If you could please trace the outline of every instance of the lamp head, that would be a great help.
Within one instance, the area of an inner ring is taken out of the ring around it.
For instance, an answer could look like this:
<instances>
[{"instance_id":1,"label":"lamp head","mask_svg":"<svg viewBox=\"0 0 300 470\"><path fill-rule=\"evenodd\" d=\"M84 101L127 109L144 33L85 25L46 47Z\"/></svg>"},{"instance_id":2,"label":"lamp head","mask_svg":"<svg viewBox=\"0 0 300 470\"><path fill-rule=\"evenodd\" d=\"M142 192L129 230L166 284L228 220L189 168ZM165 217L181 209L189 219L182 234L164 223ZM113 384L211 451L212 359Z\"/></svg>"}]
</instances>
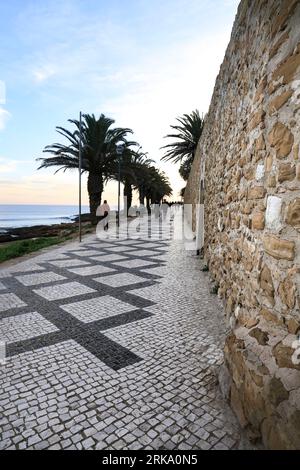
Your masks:
<instances>
[{"instance_id":1,"label":"lamp head","mask_svg":"<svg viewBox=\"0 0 300 470\"><path fill-rule=\"evenodd\" d=\"M122 155L124 151L125 145L124 143L121 143L116 146L116 151L117 155Z\"/></svg>"}]
</instances>

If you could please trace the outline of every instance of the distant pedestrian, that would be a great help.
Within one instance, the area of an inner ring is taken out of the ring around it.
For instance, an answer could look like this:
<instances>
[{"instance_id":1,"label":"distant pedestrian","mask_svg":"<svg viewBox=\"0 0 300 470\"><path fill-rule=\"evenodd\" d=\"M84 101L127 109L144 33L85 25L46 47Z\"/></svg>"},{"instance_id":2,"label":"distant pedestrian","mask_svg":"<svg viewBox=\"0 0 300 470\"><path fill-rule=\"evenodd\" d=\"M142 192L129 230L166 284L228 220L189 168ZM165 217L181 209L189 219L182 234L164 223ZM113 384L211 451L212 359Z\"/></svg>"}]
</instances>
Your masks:
<instances>
[{"instance_id":1,"label":"distant pedestrian","mask_svg":"<svg viewBox=\"0 0 300 470\"><path fill-rule=\"evenodd\" d=\"M162 220L166 220L166 218L169 212L169 206L166 200L163 200L163 202L160 207L160 212Z\"/></svg>"},{"instance_id":2,"label":"distant pedestrian","mask_svg":"<svg viewBox=\"0 0 300 470\"><path fill-rule=\"evenodd\" d=\"M100 217L100 220L103 220L104 218L108 218L110 211L110 207L106 200L104 200L103 204L100 205L97 211L97 215L101 216ZM108 230L108 220L107 222L104 226L104 230Z\"/></svg>"}]
</instances>

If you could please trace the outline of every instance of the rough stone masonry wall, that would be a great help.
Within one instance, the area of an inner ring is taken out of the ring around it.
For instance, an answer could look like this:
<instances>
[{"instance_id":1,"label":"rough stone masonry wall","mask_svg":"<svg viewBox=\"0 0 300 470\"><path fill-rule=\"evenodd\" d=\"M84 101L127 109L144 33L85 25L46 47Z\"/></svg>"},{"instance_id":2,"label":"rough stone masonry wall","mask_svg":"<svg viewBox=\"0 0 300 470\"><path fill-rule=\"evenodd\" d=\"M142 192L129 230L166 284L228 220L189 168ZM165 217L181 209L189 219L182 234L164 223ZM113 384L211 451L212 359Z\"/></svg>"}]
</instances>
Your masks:
<instances>
[{"instance_id":1,"label":"rough stone masonry wall","mask_svg":"<svg viewBox=\"0 0 300 470\"><path fill-rule=\"evenodd\" d=\"M231 376L230 401L243 426L250 428L253 438L262 438L266 447L273 449L300 449L300 365L297 360L296 342L300 327L300 58L300 0L243 0L239 7L230 42L215 87L204 129L185 194L185 203L198 202L200 169L205 173L205 255L212 275L219 287L218 293L225 299L227 319L232 329L225 346L225 361Z\"/></svg>"}]
</instances>

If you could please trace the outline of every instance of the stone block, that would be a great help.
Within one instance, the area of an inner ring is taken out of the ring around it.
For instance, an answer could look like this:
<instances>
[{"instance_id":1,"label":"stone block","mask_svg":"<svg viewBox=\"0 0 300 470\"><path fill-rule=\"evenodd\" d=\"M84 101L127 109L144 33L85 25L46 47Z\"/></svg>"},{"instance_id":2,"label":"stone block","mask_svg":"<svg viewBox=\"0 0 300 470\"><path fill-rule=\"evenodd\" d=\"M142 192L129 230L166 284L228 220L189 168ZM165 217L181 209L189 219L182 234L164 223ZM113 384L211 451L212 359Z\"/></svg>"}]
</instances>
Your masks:
<instances>
[{"instance_id":1,"label":"stone block","mask_svg":"<svg viewBox=\"0 0 300 470\"><path fill-rule=\"evenodd\" d=\"M281 223L281 218L282 200L280 197L274 196L268 196L267 201L266 216L265 214L266 227L272 230L276 231L280 229L282 224Z\"/></svg>"},{"instance_id":2,"label":"stone block","mask_svg":"<svg viewBox=\"0 0 300 470\"><path fill-rule=\"evenodd\" d=\"M266 189L262 186L255 186L251 188L249 188L248 193L248 199L252 200L253 199L259 199L264 198L264 197L266 193Z\"/></svg>"},{"instance_id":3,"label":"stone block","mask_svg":"<svg viewBox=\"0 0 300 470\"><path fill-rule=\"evenodd\" d=\"M275 148L277 158L284 158L289 155L292 149L294 141L294 137L293 134L287 126L281 122L277 122L269 134L268 139L270 146Z\"/></svg>"},{"instance_id":4,"label":"stone block","mask_svg":"<svg viewBox=\"0 0 300 470\"><path fill-rule=\"evenodd\" d=\"M263 230L265 226L265 214L262 212L254 212L252 216L252 229L257 230Z\"/></svg>"},{"instance_id":5,"label":"stone block","mask_svg":"<svg viewBox=\"0 0 300 470\"><path fill-rule=\"evenodd\" d=\"M264 110L262 109L252 114L249 119L249 125L248 127L250 132L260 125L260 124L264 122L265 114L266 114Z\"/></svg>"},{"instance_id":6,"label":"stone block","mask_svg":"<svg viewBox=\"0 0 300 470\"><path fill-rule=\"evenodd\" d=\"M288 90L273 98L269 104L269 113L270 115L276 112L286 103L287 103L290 98L293 94L293 92L292 90Z\"/></svg>"},{"instance_id":7,"label":"stone block","mask_svg":"<svg viewBox=\"0 0 300 470\"><path fill-rule=\"evenodd\" d=\"M274 297L274 286L271 271L267 265L264 265L260 274L260 286L263 291L264 294L268 299L273 306L275 304Z\"/></svg>"},{"instance_id":8,"label":"stone block","mask_svg":"<svg viewBox=\"0 0 300 470\"><path fill-rule=\"evenodd\" d=\"M277 178L278 176L278 182L282 183L282 182L295 180L296 172L295 166L288 162L286 163L281 163L279 164Z\"/></svg>"},{"instance_id":9,"label":"stone block","mask_svg":"<svg viewBox=\"0 0 300 470\"><path fill-rule=\"evenodd\" d=\"M268 254L276 259L283 259L293 261L295 257L295 243L289 240L281 239L278 237L270 235L265 235L263 239L264 248L267 254Z\"/></svg>"},{"instance_id":10,"label":"stone block","mask_svg":"<svg viewBox=\"0 0 300 470\"><path fill-rule=\"evenodd\" d=\"M288 368L293 369L300 370L300 365L293 362L292 358L295 351L295 349L289 346L284 345L280 341L273 349L273 354L275 358L276 362L280 368Z\"/></svg>"},{"instance_id":11,"label":"stone block","mask_svg":"<svg viewBox=\"0 0 300 470\"><path fill-rule=\"evenodd\" d=\"M296 301L296 287L290 277L287 277L286 279L279 284L278 291L281 300L283 304L285 304L289 309L293 309L295 305Z\"/></svg>"},{"instance_id":12,"label":"stone block","mask_svg":"<svg viewBox=\"0 0 300 470\"><path fill-rule=\"evenodd\" d=\"M294 54L290 55L283 60L272 74L272 81L276 81L280 79L282 84L287 84L291 82L295 77L297 71L300 65L300 43L296 48Z\"/></svg>"},{"instance_id":13,"label":"stone block","mask_svg":"<svg viewBox=\"0 0 300 470\"><path fill-rule=\"evenodd\" d=\"M255 150L258 151L262 151L266 149L265 139L264 138L264 134L260 134L259 138L255 140Z\"/></svg>"},{"instance_id":14,"label":"stone block","mask_svg":"<svg viewBox=\"0 0 300 470\"><path fill-rule=\"evenodd\" d=\"M286 222L290 225L296 228L300 228L300 198L296 198L288 204L286 218Z\"/></svg>"}]
</instances>

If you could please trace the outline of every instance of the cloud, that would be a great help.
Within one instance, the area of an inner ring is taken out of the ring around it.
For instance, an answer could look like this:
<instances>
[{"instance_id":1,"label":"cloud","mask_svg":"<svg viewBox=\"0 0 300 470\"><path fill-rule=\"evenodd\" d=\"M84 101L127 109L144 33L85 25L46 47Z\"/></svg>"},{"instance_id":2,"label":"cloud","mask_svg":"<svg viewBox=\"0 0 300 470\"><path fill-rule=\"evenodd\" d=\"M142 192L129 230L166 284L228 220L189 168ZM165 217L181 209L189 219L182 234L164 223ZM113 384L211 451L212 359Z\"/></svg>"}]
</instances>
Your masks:
<instances>
[{"instance_id":1,"label":"cloud","mask_svg":"<svg viewBox=\"0 0 300 470\"><path fill-rule=\"evenodd\" d=\"M8 111L3 108L0 107L0 131L4 129L8 120L11 116L11 115Z\"/></svg>"},{"instance_id":2,"label":"cloud","mask_svg":"<svg viewBox=\"0 0 300 470\"><path fill-rule=\"evenodd\" d=\"M130 127L135 130L135 137L143 146L144 150L148 151L150 157L155 159L170 178L174 191L174 198L178 197L178 192L186 183L178 176L178 165L161 162L164 151L159 148L168 142L162 138L170 131L170 125L175 123L176 117L184 113L188 113L197 108L200 112L207 113L214 85L230 35L230 28L224 31L213 35L200 36L162 52L151 57L131 69L132 77L139 73L140 81L133 84L129 79L126 83L127 92L114 98L106 100L96 112L107 112L114 117L119 125ZM124 71L124 78L128 75L128 71Z\"/></svg>"},{"instance_id":3,"label":"cloud","mask_svg":"<svg viewBox=\"0 0 300 470\"><path fill-rule=\"evenodd\" d=\"M233 16L231 5L237 6L239 0L168 0L164 2L140 0L128 2L97 2L93 0L55 0L42 2L25 2L16 18L16 28L19 40L26 52L15 61L14 77L26 81L24 89L32 91L33 102L42 115L44 105L51 110L55 107L55 111L43 119L52 128L57 124L64 124L59 119L67 117L75 117L80 108L85 112L104 113L114 118L118 126L131 127L134 131L134 137L168 174L174 189L174 197L178 198L178 192L185 184L178 175L178 165L160 162L163 151L159 148L167 142L163 138L169 131L177 116L197 108L203 113L207 112L216 77L229 39ZM62 180L52 174L44 180L39 171L37 180L25 179L17 183L19 188L39 199L38 192L35 188L43 184L47 185L47 195L41 194L42 198L65 201L76 194L76 183L69 183L66 174L62 174ZM0 108L0 130L10 114ZM74 189L64 195L63 180ZM29 193L25 191L25 183L30 189ZM45 142L50 141L46 133Z\"/></svg>"},{"instance_id":4,"label":"cloud","mask_svg":"<svg viewBox=\"0 0 300 470\"><path fill-rule=\"evenodd\" d=\"M44 82L54 75L56 74L54 67L50 65L45 65L41 67L40 68L33 71L33 75L36 82L39 83Z\"/></svg>"},{"instance_id":5,"label":"cloud","mask_svg":"<svg viewBox=\"0 0 300 470\"><path fill-rule=\"evenodd\" d=\"M0 173L9 173L14 172L17 166L17 162L12 160L10 160L0 157Z\"/></svg>"}]
</instances>

